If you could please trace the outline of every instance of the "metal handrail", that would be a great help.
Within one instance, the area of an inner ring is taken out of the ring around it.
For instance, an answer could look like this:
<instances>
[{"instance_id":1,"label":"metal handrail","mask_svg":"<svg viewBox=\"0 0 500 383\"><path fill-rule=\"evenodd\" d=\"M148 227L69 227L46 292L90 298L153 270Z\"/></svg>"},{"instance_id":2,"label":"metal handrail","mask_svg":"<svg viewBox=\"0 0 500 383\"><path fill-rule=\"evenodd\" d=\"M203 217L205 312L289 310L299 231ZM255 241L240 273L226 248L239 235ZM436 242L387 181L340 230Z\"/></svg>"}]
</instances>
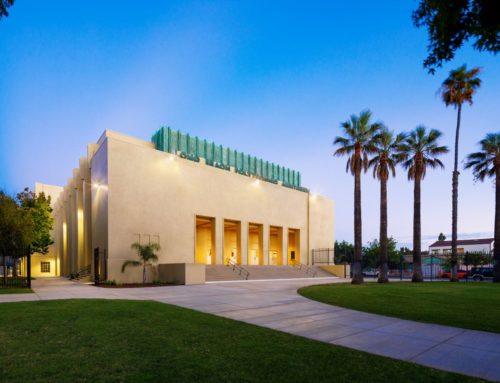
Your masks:
<instances>
[{"instance_id":1,"label":"metal handrail","mask_svg":"<svg viewBox=\"0 0 500 383\"><path fill-rule=\"evenodd\" d=\"M70 273L70 279L80 279L87 276L91 274L91 265L88 265L81 268L75 273Z\"/></svg>"},{"instance_id":2,"label":"metal handrail","mask_svg":"<svg viewBox=\"0 0 500 383\"><path fill-rule=\"evenodd\" d=\"M293 267L297 267L300 269L298 270L304 271L307 275L311 274L313 278L316 277L317 273L317 271L306 265L295 261L292 263Z\"/></svg>"},{"instance_id":3,"label":"metal handrail","mask_svg":"<svg viewBox=\"0 0 500 383\"><path fill-rule=\"evenodd\" d=\"M242 267L236 264L237 263L229 259L227 263L227 266L232 268L232 270L236 272L246 280L248 280L250 273L249 271Z\"/></svg>"}]
</instances>

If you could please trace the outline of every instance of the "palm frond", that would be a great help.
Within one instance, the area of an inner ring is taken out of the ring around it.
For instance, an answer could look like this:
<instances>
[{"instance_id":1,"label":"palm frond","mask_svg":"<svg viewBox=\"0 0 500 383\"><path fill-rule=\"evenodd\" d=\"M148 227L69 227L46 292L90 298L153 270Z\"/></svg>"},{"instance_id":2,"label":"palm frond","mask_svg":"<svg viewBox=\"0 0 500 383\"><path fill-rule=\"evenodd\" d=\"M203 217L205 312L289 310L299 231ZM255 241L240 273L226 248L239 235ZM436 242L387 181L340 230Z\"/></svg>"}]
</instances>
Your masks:
<instances>
[{"instance_id":1,"label":"palm frond","mask_svg":"<svg viewBox=\"0 0 500 383\"><path fill-rule=\"evenodd\" d=\"M128 266L132 266L134 267L141 266L142 264L141 262L134 260L126 260L122 265L121 272L123 273Z\"/></svg>"},{"instance_id":2,"label":"palm frond","mask_svg":"<svg viewBox=\"0 0 500 383\"><path fill-rule=\"evenodd\" d=\"M472 153L467 156L464 166L465 169L471 168L476 181L484 181L485 178L491 178L496 177L497 170L500 171L497 167L500 167L500 132L498 133L488 133L484 139L479 142L481 149L479 152Z\"/></svg>"}]
</instances>

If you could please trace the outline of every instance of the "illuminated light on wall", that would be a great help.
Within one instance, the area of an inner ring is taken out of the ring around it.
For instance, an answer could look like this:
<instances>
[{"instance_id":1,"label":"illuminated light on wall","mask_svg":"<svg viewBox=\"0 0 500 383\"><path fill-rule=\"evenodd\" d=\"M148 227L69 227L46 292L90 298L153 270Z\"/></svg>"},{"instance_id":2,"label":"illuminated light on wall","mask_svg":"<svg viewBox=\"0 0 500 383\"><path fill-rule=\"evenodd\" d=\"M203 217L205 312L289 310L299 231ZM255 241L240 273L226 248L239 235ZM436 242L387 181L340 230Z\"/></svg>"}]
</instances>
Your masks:
<instances>
[{"instance_id":1,"label":"illuminated light on wall","mask_svg":"<svg viewBox=\"0 0 500 383\"><path fill-rule=\"evenodd\" d=\"M253 182L254 187L255 186L259 186L260 184L260 180L259 179L255 179Z\"/></svg>"},{"instance_id":2,"label":"illuminated light on wall","mask_svg":"<svg viewBox=\"0 0 500 383\"><path fill-rule=\"evenodd\" d=\"M92 183L92 187L97 190L107 190L108 188L108 186L103 184L97 183Z\"/></svg>"},{"instance_id":3,"label":"illuminated light on wall","mask_svg":"<svg viewBox=\"0 0 500 383\"><path fill-rule=\"evenodd\" d=\"M310 195L310 199L312 200L316 200L317 198L317 193L311 193Z\"/></svg>"}]
</instances>

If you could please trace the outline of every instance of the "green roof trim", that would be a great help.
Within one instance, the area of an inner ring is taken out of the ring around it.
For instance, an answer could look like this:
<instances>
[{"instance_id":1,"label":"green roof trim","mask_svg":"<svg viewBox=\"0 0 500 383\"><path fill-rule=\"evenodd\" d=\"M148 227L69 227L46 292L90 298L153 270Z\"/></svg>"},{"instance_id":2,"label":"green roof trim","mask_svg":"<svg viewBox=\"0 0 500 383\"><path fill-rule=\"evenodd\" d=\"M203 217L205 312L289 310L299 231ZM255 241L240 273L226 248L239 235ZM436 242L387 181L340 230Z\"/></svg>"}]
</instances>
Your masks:
<instances>
[{"instance_id":1,"label":"green roof trim","mask_svg":"<svg viewBox=\"0 0 500 383\"><path fill-rule=\"evenodd\" d=\"M221 165L226 168L233 167L237 173L264 179L276 183L281 180L282 185L288 187L302 191L308 192L309 191L301 186L301 176L299 172L244 153L224 147L200 138L191 136L172 129L169 127L162 127L153 135L151 140L157 149L166 152L176 154L180 152L181 156L188 159L197 158L204 158L207 164L219 167Z\"/></svg>"}]
</instances>

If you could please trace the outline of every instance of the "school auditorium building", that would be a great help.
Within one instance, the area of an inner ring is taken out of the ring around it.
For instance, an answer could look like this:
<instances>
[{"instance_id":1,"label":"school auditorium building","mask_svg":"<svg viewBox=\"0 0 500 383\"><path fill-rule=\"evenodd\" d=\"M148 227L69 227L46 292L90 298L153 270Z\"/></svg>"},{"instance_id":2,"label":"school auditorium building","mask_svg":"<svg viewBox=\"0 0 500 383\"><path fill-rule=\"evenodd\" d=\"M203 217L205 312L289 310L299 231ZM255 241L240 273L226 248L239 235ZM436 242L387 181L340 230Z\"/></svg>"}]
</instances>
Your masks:
<instances>
[{"instance_id":1,"label":"school auditorium building","mask_svg":"<svg viewBox=\"0 0 500 383\"><path fill-rule=\"evenodd\" d=\"M71 177L62 189L37 183L37 191L51 190L53 200L55 225L53 235L55 242L52 251L55 275L66 276L87 268L104 279L120 282L137 282L142 280L141 268L127 268L123 274L121 268L125 260L138 259L136 253L130 248L132 243L158 243L160 247L158 265L173 264L223 265L231 262L241 265L290 265L294 263L311 264L311 249L334 248L334 213L332 200L312 193L301 185L300 172L167 128L161 128L153 136L150 142L106 130L96 143L88 145L86 157L81 158ZM159 278L157 268L151 271L149 279Z\"/></svg>"}]
</instances>

